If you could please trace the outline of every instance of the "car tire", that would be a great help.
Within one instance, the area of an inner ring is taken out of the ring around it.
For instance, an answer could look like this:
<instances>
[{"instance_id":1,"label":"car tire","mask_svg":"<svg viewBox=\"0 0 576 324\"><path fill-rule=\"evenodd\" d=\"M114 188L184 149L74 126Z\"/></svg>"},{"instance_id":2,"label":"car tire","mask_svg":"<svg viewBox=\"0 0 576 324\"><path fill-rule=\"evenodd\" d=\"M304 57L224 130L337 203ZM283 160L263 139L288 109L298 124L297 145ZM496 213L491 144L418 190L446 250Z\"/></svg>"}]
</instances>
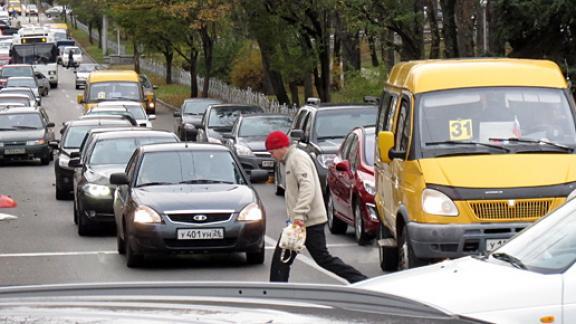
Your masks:
<instances>
[{"instance_id":1,"label":"car tire","mask_svg":"<svg viewBox=\"0 0 576 324\"><path fill-rule=\"evenodd\" d=\"M331 233L334 234L342 234L346 233L346 232L348 225L344 222L336 217L335 215L334 204L332 196L329 191L327 194L328 197L327 208L328 227Z\"/></svg>"},{"instance_id":2,"label":"car tire","mask_svg":"<svg viewBox=\"0 0 576 324\"><path fill-rule=\"evenodd\" d=\"M132 268L136 268L142 266L142 265L144 261L144 256L140 254L137 254L133 249L131 245L130 239L126 236L125 242L126 250L125 257L126 255L126 263L127 267Z\"/></svg>"},{"instance_id":3,"label":"car tire","mask_svg":"<svg viewBox=\"0 0 576 324\"><path fill-rule=\"evenodd\" d=\"M411 247L407 226L404 226L401 233L399 237L397 248L398 252L398 270L404 270L422 266L426 264L425 260L417 258L414 253L412 246Z\"/></svg>"},{"instance_id":4,"label":"car tire","mask_svg":"<svg viewBox=\"0 0 576 324\"><path fill-rule=\"evenodd\" d=\"M77 85L75 86L76 90L79 90L80 88L81 87Z\"/></svg>"},{"instance_id":5,"label":"car tire","mask_svg":"<svg viewBox=\"0 0 576 324\"><path fill-rule=\"evenodd\" d=\"M77 225L78 225L78 213L75 200L74 199L73 206L73 212L74 224Z\"/></svg>"},{"instance_id":6,"label":"car tire","mask_svg":"<svg viewBox=\"0 0 576 324\"><path fill-rule=\"evenodd\" d=\"M286 193L285 192L284 188L281 187L279 183L279 175L278 168L276 168L274 176L274 182L276 190L275 189L275 194L278 196L282 196Z\"/></svg>"},{"instance_id":7,"label":"car tire","mask_svg":"<svg viewBox=\"0 0 576 324\"><path fill-rule=\"evenodd\" d=\"M50 86L50 88L54 89L58 87L58 83L51 83Z\"/></svg>"},{"instance_id":8,"label":"car tire","mask_svg":"<svg viewBox=\"0 0 576 324\"><path fill-rule=\"evenodd\" d=\"M366 233L364 222L360 208L360 204L356 201L354 203L354 222L355 238L356 242L360 245L365 245L371 242L373 236Z\"/></svg>"},{"instance_id":9,"label":"car tire","mask_svg":"<svg viewBox=\"0 0 576 324\"><path fill-rule=\"evenodd\" d=\"M264 244L262 244L262 245L257 251L253 252L246 252L246 259L248 264L254 265L259 264L263 264L265 259L265 251Z\"/></svg>"},{"instance_id":10,"label":"car tire","mask_svg":"<svg viewBox=\"0 0 576 324\"><path fill-rule=\"evenodd\" d=\"M47 156L41 157L41 165L49 165L51 158L50 159L50 154L45 155Z\"/></svg>"},{"instance_id":11,"label":"car tire","mask_svg":"<svg viewBox=\"0 0 576 324\"><path fill-rule=\"evenodd\" d=\"M58 180L58 176L56 179L55 191L56 199L57 200L66 200L68 199L68 195L62 188L61 181Z\"/></svg>"},{"instance_id":12,"label":"car tire","mask_svg":"<svg viewBox=\"0 0 576 324\"><path fill-rule=\"evenodd\" d=\"M120 255L125 255L126 253L126 245L125 240L121 238L119 234L117 234L117 250Z\"/></svg>"},{"instance_id":13,"label":"car tire","mask_svg":"<svg viewBox=\"0 0 576 324\"><path fill-rule=\"evenodd\" d=\"M86 236L90 234L91 234L91 225L89 224L89 220L86 218L85 213L81 210L77 210L77 216L78 224L77 222L78 228L78 235L81 236Z\"/></svg>"},{"instance_id":14,"label":"car tire","mask_svg":"<svg viewBox=\"0 0 576 324\"><path fill-rule=\"evenodd\" d=\"M380 267L382 271L387 272L396 271L398 268L398 248L396 247L378 246ZM379 240L383 239L388 236L384 234L386 230L381 223L379 230L378 239Z\"/></svg>"}]
</instances>

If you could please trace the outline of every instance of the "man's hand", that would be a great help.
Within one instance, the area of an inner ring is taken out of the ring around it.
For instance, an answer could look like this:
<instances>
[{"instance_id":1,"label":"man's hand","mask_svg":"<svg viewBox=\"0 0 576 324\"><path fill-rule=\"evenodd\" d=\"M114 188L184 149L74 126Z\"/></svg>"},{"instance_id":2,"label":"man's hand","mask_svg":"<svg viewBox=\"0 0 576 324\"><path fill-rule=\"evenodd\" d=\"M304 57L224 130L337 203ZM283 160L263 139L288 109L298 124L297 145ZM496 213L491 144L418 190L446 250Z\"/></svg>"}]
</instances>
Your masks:
<instances>
[{"instance_id":1,"label":"man's hand","mask_svg":"<svg viewBox=\"0 0 576 324\"><path fill-rule=\"evenodd\" d=\"M297 219L298 220L294 220L292 223L293 226L297 226L303 228L305 227L305 224L303 220Z\"/></svg>"}]
</instances>

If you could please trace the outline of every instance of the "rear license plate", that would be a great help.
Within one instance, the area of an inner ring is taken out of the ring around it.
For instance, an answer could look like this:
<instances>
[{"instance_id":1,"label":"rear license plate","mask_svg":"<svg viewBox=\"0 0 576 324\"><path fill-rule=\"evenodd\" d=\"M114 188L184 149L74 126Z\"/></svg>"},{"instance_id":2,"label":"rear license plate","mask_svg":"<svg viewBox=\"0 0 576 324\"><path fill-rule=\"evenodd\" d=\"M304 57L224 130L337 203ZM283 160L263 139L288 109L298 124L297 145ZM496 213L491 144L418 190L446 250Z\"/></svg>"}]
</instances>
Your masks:
<instances>
[{"instance_id":1,"label":"rear license plate","mask_svg":"<svg viewBox=\"0 0 576 324\"><path fill-rule=\"evenodd\" d=\"M273 168L275 164L275 162L273 161L262 161L262 167L267 168Z\"/></svg>"},{"instance_id":2,"label":"rear license plate","mask_svg":"<svg viewBox=\"0 0 576 324\"><path fill-rule=\"evenodd\" d=\"M4 150L4 154L7 155L25 154L26 152L25 148L7 148Z\"/></svg>"},{"instance_id":3,"label":"rear license plate","mask_svg":"<svg viewBox=\"0 0 576 324\"><path fill-rule=\"evenodd\" d=\"M490 252L496 249L505 244L508 240L509 239L487 239L486 242L486 248L487 252Z\"/></svg>"},{"instance_id":4,"label":"rear license plate","mask_svg":"<svg viewBox=\"0 0 576 324\"><path fill-rule=\"evenodd\" d=\"M224 230L221 228L216 228L214 229L181 229L177 230L177 236L179 240L203 240L224 239Z\"/></svg>"}]
</instances>

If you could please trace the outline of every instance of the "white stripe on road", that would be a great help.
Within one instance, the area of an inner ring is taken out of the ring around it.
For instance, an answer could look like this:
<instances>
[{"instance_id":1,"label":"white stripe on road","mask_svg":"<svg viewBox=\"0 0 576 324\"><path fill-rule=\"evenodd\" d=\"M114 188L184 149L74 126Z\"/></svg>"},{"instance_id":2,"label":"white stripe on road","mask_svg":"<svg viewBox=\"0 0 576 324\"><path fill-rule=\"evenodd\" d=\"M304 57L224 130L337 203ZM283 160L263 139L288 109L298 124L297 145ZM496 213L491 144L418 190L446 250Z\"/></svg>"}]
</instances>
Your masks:
<instances>
[{"instance_id":1,"label":"white stripe on road","mask_svg":"<svg viewBox=\"0 0 576 324\"><path fill-rule=\"evenodd\" d=\"M325 269L316 264L315 261L308 257L300 253L296 258L296 260L298 260L315 269L344 284L348 284L348 281ZM268 236L265 236L265 242L269 245L275 248L277 241L273 239Z\"/></svg>"},{"instance_id":2,"label":"white stripe on road","mask_svg":"<svg viewBox=\"0 0 576 324\"><path fill-rule=\"evenodd\" d=\"M72 256L87 255L91 255L108 254L106 255L114 254L118 254L117 251L110 250L112 251L87 251L65 252L50 252L28 253L16 253L0 254L0 258L13 257L35 257L56 256Z\"/></svg>"}]
</instances>

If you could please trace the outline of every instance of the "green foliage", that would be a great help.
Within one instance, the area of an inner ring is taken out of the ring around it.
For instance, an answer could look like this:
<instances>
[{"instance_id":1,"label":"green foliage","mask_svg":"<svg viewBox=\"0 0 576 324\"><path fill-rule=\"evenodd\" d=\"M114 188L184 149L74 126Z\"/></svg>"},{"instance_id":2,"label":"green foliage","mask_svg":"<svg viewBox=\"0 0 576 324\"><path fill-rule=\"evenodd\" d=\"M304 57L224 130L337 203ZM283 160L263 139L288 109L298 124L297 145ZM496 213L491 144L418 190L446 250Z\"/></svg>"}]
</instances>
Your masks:
<instances>
[{"instance_id":1,"label":"green foliage","mask_svg":"<svg viewBox=\"0 0 576 324\"><path fill-rule=\"evenodd\" d=\"M358 103L363 102L363 96L380 96L383 90L383 86L387 77L386 69L382 66L375 68L363 68L361 72L357 71L351 72L346 75L345 87L339 91L333 93L333 102L354 103Z\"/></svg>"},{"instance_id":2,"label":"green foliage","mask_svg":"<svg viewBox=\"0 0 576 324\"><path fill-rule=\"evenodd\" d=\"M101 49L99 48L97 44L90 44L89 38L88 34L84 32L79 29L74 29L70 23L68 27L71 35L80 45L96 62L100 63L104 63L104 56Z\"/></svg>"},{"instance_id":3,"label":"green foliage","mask_svg":"<svg viewBox=\"0 0 576 324\"><path fill-rule=\"evenodd\" d=\"M236 58L232 67L230 74L230 80L233 85L240 88L247 88L249 87L256 91L262 91L263 87L264 78L261 57L259 50L251 43L247 43Z\"/></svg>"}]
</instances>

